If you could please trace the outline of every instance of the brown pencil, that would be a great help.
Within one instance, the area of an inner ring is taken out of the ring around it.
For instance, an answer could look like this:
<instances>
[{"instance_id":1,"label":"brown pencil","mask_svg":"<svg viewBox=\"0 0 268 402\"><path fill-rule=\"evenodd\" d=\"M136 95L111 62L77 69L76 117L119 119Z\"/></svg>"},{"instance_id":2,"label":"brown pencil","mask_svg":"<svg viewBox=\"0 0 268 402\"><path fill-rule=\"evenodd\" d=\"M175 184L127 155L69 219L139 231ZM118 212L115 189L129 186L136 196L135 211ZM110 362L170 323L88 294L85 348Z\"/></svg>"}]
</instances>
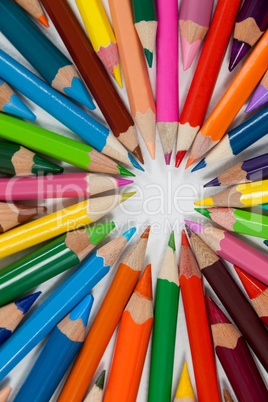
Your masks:
<instances>
[{"instance_id":1,"label":"brown pencil","mask_svg":"<svg viewBox=\"0 0 268 402\"><path fill-rule=\"evenodd\" d=\"M22 205L10 203L0 202L0 234L28 220L35 216L46 212L47 208L43 206Z\"/></svg>"},{"instance_id":2,"label":"brown pencil","mask_svg":"<svg viewBox=\"0 0 268 402\"><path fill-rule=\"evenodd\" d=\"M67 1L63 0L42 0L43 4L63 41L81 75L97 103L113 133L122 144L128 149L143 163L143 159L138 142L137 134L134 122L126 107L115 89L102 63L96 54L84 31L80 25Z\"/></svg>"}]
</instances>

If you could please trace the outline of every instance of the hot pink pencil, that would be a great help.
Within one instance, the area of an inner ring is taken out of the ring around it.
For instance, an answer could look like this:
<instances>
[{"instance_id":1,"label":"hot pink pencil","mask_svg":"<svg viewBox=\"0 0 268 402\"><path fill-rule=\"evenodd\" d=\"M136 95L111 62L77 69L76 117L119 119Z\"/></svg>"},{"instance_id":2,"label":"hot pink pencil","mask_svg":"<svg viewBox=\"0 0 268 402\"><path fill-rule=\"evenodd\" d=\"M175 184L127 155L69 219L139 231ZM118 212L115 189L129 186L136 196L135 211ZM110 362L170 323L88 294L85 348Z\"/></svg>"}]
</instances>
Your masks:
<instances>
[{"instance_id":1,"label":"hot pink pencil","mask_svg":"<svg viewBox=\"0 0 268 402\"><path fill-rule=\"evenodd\" d=\"M179 115L178 75L178 0L157 0L158 29L157 34L157 79L156 83L157 101L156 105L157 111L157 125L165 158L166 164L169 165L173 146L177 134Z\"/></svg>"},{"instance_id":2,"label":"hot pink pencil","mask_svg":"<svg viewBox=\"0 0 268 402\"><path fill-rule=\"evenodd\" d=\"M208 30L210 22L213 5L214 0L182 0L181 10L180 12L179 21L181 37L182 54L183 62L183 69L186 70L190 67L193 61L198 49Z\"/></svg>"},{"instance_id":3,"label":"hot pink pencil","mask_svg":"<svg viewBox=\"0 0 268 402\"><path fill-rule=\"evenodd\" d=\"M50 198L61 198L90 196L132 183L134 181L115 178L108 176L94 174L78 173L72 173L70 174L53 175L30 177L0 178L0 200L24 200Z\"/></svg>"},{"instance_id":4,"label":"hot pink pencil","mask_svg":"<svg viewBox=\"0 0 268 402\"><path fill-rule=\"evenodd\" d=\"M198 236L219 256L225 259L231 263L238 266L243 270L268 286L268 257L248 244L225 231L211 226L199 224L199 223L186 220L185 221Z\"/></svg>"}]
</instances>

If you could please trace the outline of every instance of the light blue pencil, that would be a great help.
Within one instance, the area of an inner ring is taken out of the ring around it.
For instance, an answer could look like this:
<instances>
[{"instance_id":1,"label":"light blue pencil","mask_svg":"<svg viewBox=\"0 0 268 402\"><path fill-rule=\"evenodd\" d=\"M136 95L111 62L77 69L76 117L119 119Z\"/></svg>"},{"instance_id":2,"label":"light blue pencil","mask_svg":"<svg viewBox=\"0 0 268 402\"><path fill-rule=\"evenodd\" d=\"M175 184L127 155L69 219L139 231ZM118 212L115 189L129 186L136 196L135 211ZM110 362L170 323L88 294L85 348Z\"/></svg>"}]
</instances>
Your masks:
<instances>
[{"instance_id":1,"label":"light blue pencil","mask_svg":"<svg viewBox=\"0 0 268 402\"><path fill-rule=\"evenodd\" d=\"M94 299L92 295L88 295L55 327L42 351L36 361L15 399L14 402L27 402L31 401L38 402L45 402L49 401L63 377L65 373L80 349L85 338L88 319Z\"/></svg>"},{"instance_id":2,"label":"light blue pencil","mask_svg":"<svg viewBox=\"0 0 268 402\"><path fill-rule=\"evenodd\" d=\"M7 83L5 82L0 78L0 111L19 117L30 120L34 120L37 118L36 117L31 111L13 91Z\"/></svg>"},{"instance_id":3,"label":"light blue pencil","mask_svg":"<svg viewBox=\"0 0 268 402\"><path fill-rule=\"evenodd\" d=\"M95 252L82 263L77 270L73 273L46 299L12 336L0 349L0 381L49 333L60 320L73 309L109 271L126 244L134 234L136 229L132 228L120 236L105 245Z\"/></svg>"},{"instance_id":4,"label":"light blue pencil","mask_svg":"<svg viewBox=\"0 0 268 402\"><path fill-rule=\"evenodd\" d=\"M2 50L0 50L0 76L19 91L79 136L100 152L126 164L137 168L143 170L140 166L124 147L108 129L63 95L54 89Z\"/></svg>"}]
</instances>

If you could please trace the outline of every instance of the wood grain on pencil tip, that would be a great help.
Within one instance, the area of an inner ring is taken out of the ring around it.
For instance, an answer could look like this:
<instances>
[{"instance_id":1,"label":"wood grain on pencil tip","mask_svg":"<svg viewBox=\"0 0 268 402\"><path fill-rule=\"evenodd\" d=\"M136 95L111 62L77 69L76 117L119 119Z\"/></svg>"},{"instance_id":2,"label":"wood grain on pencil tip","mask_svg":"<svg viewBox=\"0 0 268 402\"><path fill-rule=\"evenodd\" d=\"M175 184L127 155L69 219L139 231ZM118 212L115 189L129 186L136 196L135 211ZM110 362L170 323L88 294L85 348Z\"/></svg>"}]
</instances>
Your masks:
<instances>
[{"instance_id":1,"label":"wood grain on pencil tip","mask_svg":"<svg viewBox=\"0 0 268 402\"><path fill-rule=\"evenodd\" d=\"M37 215L42 214L46 212L47 208L43 206L26 205L16 204L10 203L0 202L0 234L32 218Z\"/></svg>"}]
</instances>

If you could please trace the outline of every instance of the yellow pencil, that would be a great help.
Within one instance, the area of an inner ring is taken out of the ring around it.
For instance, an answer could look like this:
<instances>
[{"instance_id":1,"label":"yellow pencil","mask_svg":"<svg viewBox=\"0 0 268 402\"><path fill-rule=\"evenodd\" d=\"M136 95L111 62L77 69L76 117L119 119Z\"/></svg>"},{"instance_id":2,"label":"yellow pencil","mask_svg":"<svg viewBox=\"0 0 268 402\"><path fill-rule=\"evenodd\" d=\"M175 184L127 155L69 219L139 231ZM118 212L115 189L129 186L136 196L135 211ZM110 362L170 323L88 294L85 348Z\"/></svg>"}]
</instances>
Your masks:
<instances>
[{"instance_id":1,"label":"yellow pencil","mask_svg":"<svg viewBox=\"0 0 268 402\"><path fill-rule=\"evenodd\" d=\"M97 221L110 211L136 193L125 193L120 195L114 195L90 199L81 202L36 220L20 226L1 234L0 239L0 258L7 256L35 245L59 235L65 232L79 228Z\"/></svg>"},{"instance_id":2,"label":"yellow pencil","mask_svg":"<svg viewBox=\"0 0 268 402\"><path fill-rule=\"evenodd\" d=\"M102 62L109 72L115 79L121 88L123 87L119 61L118 50L116 40L114 33L103 6L101 0L76 0L77 5L81 15L90 40L95 51Z\"/></svg>"},{"instance_id":3,"label":"yellow pencil","mask_svg":"<svg viewBox=\"0 0 268 402\"><path fill-rule=\"evenodd\" d=\"M181 402L185 401L190 402L195 402L195 397L192 386L188 371L187 364L187 362L185 361L181 376L179 383L174 401L175 402Z\"/></svg>"}]
</instances>

